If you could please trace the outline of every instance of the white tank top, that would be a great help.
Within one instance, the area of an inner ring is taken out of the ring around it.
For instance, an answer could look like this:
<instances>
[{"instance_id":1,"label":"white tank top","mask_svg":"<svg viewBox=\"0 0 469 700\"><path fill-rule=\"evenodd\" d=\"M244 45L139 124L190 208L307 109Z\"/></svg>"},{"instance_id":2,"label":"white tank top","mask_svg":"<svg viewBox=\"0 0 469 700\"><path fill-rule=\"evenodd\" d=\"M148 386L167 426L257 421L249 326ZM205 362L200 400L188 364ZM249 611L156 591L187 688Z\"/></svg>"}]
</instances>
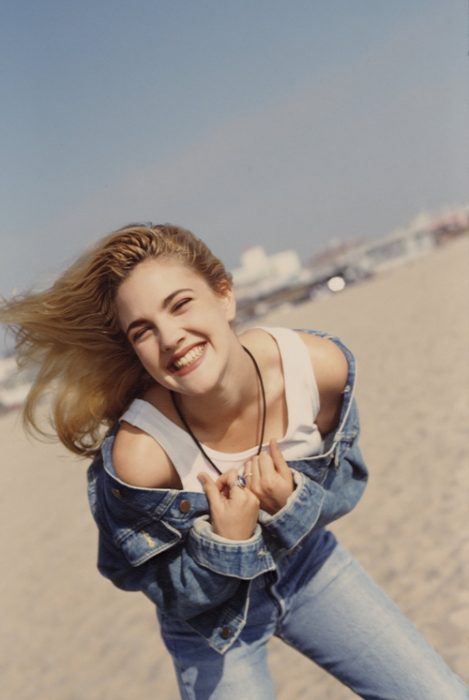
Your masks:
<instances>
[{"instance_id":1,"label":"white tank top","mask_svg":"<svg viewBox=\"0 0 469 700\"><path fill-rule=\"evenodd\" d=\"M270 328L262 328L273 337L278 345L283 371L288 420L287 430L283 438L277 442L286 460L295 460L319 454L322 448L322 438L314 421L320 408L317 384L306 345L295 331L285 328ZM120 419L139 428L154 438L168 455L181 478L183 489L191 491L202 492L202 487L196 475L202 471L207 472L215 478L219 476L207 461L189 434L169 419L155 407L145 400L135 399ZM203 448L222 473L231 468L242 468L245 462L257 452L258 445L241 452L231 453L217 451L203 444ZM261 449L268 450L268 443L264 443Z\"/></svg>"}]
</instances>

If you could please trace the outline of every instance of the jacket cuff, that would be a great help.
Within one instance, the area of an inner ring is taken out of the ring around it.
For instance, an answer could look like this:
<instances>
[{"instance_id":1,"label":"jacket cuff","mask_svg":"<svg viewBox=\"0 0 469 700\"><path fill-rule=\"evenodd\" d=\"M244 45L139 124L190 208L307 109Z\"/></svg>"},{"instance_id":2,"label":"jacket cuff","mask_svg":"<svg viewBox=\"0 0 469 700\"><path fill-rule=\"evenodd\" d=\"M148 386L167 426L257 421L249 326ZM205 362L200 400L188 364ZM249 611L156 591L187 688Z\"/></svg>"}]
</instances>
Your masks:
<instances>
[{"instance_id":1,"label":"jacket cuff","mask_svg":"<svg viewBox=\"0 0 469 700\"><path fill-rule=\"evenodd\" d=\"M187 541L188 552L199 565L217 573L236 578L249 580L275 568L275 563L265 544L261 527L257 525L254 534L247 540L231 540L220 536L214 533L206 515L195 519L193 527L189 533Z\"/></svg>"},{"instance_id":2,"label":"jacket cuff","mask_svg":"<svg viewBox=\"0 0 469 700\"><path fill-rule=\"evenodd\" d=\"M293 476L296 486L283 508L272 516L265 511L260 511L259 521L264 529L272 536L281 547L288 549L295 547L313 528L319 519L325 494L324 488L301 473L293 469Z\"/></svg>"}]
</instances>

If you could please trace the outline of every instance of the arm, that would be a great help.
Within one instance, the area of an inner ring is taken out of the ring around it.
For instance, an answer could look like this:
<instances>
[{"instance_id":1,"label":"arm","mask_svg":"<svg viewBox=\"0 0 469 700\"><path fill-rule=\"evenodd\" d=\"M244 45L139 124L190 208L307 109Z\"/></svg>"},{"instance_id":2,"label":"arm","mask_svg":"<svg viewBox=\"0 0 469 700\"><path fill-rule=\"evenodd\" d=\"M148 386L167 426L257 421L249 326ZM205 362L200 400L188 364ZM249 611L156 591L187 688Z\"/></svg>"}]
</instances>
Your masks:
<instances>
[{"instance_id":1,"label":"arm","mask_svg":"<svg viewBox=\"0 0 469 700\"><path fill-rule=\"evenodd\" d=\"M360 498L366 485L368 472L358 446L359 424L356 406L351 397L354 379L354 359L346 348L341 349L338 342L313 335L301 334L308 348L318 385L320 397L320 412L315 420L324 438L325 447L323 454L313 459L298 461L298 471L294 468L296 462L291 462L295 487L287 498L280 502L281 507L274 509L265 507L268 497L264 484L256 493L260 499L263 510L260 516L260 521L266 531L283 547L289 549L297 545L306 534L335 520L351 510ZM277 483L281 474L282 456L271 451L272 464L270 476L275 468Z\"/></svg>"},{"instance_id":2,"label":"arm","mask_svg":"<svg viewBox=\"0 0 469 700\"><path fill-rule=\"evenodd\" d=\"M99 522L98 568L101 574L112 581L119 588L130 591L141 591L154 603L166 613L187 620L219 606L234 598L244 598L250 579L276 567L265 548L258 546L261 541L260 528L251 541L231 545L231 552L225 543L212 543L209 538L193 529L188 536L155 553L140 564L131 563L126 552L116 544L110 530ZM213 559L217 559L222 571L234 558L240 560L244 558L244 571L239 572L221 573L212 567ZM244 578L234 573L245 574ZM204 555L207 550L208 554L206 561ZM152 536L156 534L152 528Z\"/></svg>"},{"instance_id":3,"label":"arm","mask_svg":"<svg viewBox=\"0 0 469 700\"><path fill-rule=\"evenodd\" d=\"M301 337L308 349L311 362L311 368L315 375L319 393L320 409L315 421L321 435L325 436L330 433L338 426L343 400L343 393L348 381L349 367L346 356L339 346L330 339L318 336L301 333Z\"/></svg>"},{"instance_id":4,"label":"arm","mask_svg":"<svg viewBox=\"0 0 469 700\"><path fill-rule=\"evenodd\" d=\"M204 494L162 489L154 485L165 471L151 468L147 471L139 469L140 489L129 485L132 469L142 457L150 444L149 450L156 449L150 443L135 450L137 457L123 465L120 453L116 461L119 465L118 475L121 480L126 469L127 482L113 480L102 467L102 458L98 457L89 469L89 496L91 508L99 529L98 569L117 586L126 590L141 590L155 603L169 613L185 619L191 618L207 610L215 608L229 599L244 597L249 580L275 567L272 557L265 547L260 526L256 524L254 533L242 540L227 540L211 531L207 521L207 500ZM103 447L104 462L110 458L113 438L108 438ZM186 504L190 504L190 511L186 512Z\"/></svg>"},{"instance_id":5,"label":"arm","mask_svg":"<svg viewBox=\"0 0 469 700\"><path fill-rule=\"evenodd\" d=\"M328 442L332 446L315 461L300 461L297 469L292 469L296 487L288 499L284 507L272 515L262 510L259 520L265 531L283 548L290 549L296 546L309 533L327 525L351 511L362 496L367 482L368 472L358 445L358 414L354 402L351 406L349 416L344 425L344 430L333 431Z\"/></svg>"}]
</instances>

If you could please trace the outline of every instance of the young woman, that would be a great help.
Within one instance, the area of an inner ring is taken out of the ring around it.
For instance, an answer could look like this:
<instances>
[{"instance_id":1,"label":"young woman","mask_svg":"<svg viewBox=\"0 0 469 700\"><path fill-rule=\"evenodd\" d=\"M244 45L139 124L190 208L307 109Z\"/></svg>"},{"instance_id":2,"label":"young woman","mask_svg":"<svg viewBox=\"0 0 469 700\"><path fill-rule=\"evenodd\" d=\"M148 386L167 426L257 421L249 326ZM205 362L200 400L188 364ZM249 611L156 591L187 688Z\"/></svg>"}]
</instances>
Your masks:
<instances>
[{"instance_id":1,"label":"young woman","mask_svg":"<svg viewBox=\"0 0 469 700\"><path fill-rule=\"evenodd\" d=\"M338 340L320 332L258 327L237 335L233 325L236 307L229 273L206 246L189 232L173 226L132 225L113 233L77 261L50 289L3 303L0 320L15 327L19 360L39 363L38 375L25 407L25 423L38 428L34 411L44 391L53 388L52 420L57 435L71 451L95 458L88 472L90 505L99 529L98 567L102 574L125 590L141 590L156 604L162 636L173 659L182 698L264 700L275 697L266 662L266 644L275 634L323 667L365 699L456 700L469 697L469 691L324 526L354 508L366 485L367 470L357 444L358 420L354 401L355 367L351 352Z\"/></svg>"}]
</instances>

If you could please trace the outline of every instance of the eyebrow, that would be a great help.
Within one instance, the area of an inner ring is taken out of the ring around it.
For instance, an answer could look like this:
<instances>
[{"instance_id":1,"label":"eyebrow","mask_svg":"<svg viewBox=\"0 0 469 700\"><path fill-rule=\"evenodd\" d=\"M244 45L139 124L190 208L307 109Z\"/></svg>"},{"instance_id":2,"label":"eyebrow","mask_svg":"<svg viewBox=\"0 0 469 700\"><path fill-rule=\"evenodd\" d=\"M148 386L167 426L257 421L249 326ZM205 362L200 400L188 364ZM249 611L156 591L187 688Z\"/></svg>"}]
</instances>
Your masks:
<instances>
[{"instance_id":1,"label":"eyebrow","mask_svg":"<svg viewBox=\"0 0 469 700\"><path fill-rule=\"evenodd\" d=\"M189 288L182 288L175 291L170 294L164 299L162 307L166 309L177 295L184 292L193 292L193 289ZM132 321L127 328L126 335L128 336L130 331L136 327L140 326L147 323L147 319L143 318L139 318Z\"/></svg>"}]
</instances>

